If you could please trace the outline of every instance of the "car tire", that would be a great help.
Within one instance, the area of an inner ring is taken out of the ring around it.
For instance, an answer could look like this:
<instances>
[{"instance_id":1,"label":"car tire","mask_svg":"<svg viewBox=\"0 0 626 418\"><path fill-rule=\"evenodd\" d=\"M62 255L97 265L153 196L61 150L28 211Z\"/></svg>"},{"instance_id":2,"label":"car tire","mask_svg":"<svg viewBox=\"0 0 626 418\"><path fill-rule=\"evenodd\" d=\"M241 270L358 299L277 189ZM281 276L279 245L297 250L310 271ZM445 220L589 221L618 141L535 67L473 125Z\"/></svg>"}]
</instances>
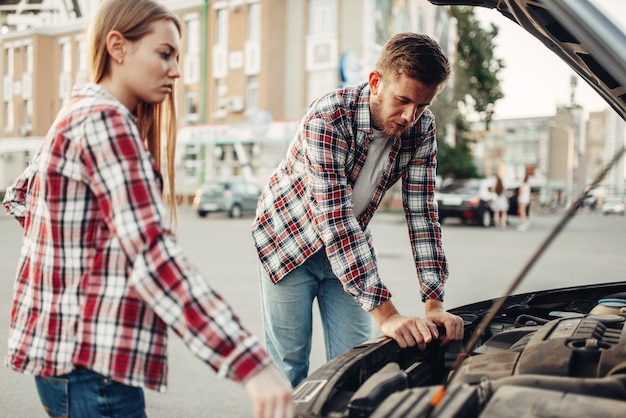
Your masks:
<instances>
[{"instance_id":1,"label":"car tire","mask_svg":"<svg viewBox=\"0 0 626 418\"><path fill-rule=\"evenodd\" d=\"M241 218L243 213L241 206L238 204L234 204L231 208L229 212L229 217L232 218Z\"/></svg>"},{"instance_id":2,"label":"car tire","mask_svg":"<svg viewBox=\"0 0 626 418\"><path fill-rule=\"evenodd\" d=\"M204 211L198 211L197 213L200 218L205 218L208 214L208 212Z\"/></svg>"},{"instance_id":3,"label":"car tire","mask_svg":"<svg viewBox=\"0 0 626 418\"><path fill-rule=\"evenodd\" d=\"M491 211L487 209L485 209L480 215L479 221L481 226L486 228L492 226L493 218Z\"/></svg>"}]
</instances>

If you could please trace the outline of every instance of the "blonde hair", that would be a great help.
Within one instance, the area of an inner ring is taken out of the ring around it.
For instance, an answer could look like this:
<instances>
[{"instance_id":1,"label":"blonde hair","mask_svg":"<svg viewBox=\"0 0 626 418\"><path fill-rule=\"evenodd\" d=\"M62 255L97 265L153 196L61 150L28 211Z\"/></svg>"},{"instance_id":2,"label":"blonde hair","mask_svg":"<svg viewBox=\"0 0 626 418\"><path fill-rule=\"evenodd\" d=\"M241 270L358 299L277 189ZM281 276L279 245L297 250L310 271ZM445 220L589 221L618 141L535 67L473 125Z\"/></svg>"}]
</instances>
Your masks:
<instances>
[{"instance_id":1,"label":"blonde hair","mask_svg":"<svg viewBox=\"0 0 626 418\"><path fill-rule=\"evenodd\" d=\"M177 16L164 6L153 0L104 0L99 5L96 12L90 22L87 34L89 73L90 82L98 83L109 73L111 58L107 52L106 41L108 33L115 30L120 32L125 38L133 42L152 32L152 23L161 20L170 20L175 24L180 35L181 31L181 23ZM175 169L174 164L175 158L177 125L175 103L175 90L173 86L171 91L163 102L158 104L152 104L140 102L135 110L141 136L162 172L163 159L161 153L161 142L163 133L166 140L166 153L168 192L169 190L170 219L176 219Z\"/></svg>"}]
</instances>

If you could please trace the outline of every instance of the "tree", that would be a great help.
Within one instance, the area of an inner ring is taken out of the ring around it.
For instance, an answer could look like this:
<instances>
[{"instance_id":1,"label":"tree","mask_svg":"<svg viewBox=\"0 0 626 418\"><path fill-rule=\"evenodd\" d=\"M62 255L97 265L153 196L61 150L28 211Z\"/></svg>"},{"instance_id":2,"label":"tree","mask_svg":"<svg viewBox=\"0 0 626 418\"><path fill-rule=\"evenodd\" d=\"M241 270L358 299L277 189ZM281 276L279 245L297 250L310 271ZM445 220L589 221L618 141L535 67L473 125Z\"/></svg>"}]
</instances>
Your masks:
<instances>
[{"instance_id":1,"label":"tree","mask_svg":"<svg viewBox=\"0 0 626 418\"><path fill-rule=\"evenodd\" d=\"M451 92L444 90L438 97L432 108L437 118L439 130L438 141L439 152L438 157L438 173L443 177L464 178L479 177L471 153L471 144L473 140L469 138L469 120L477 118L484 121L487 129L494 112L495 103L504 96L500 87L499 73L504 67L502 60L494 57L494 40L498 33L498 27L492 23L486 31L476 18L472 7L454 7L450 8L452 16L456 19L458 36L457 55L453 70L453 87ZM445 142L446 128L454 125L454 146Z\"/></svg>"}]
</instances>

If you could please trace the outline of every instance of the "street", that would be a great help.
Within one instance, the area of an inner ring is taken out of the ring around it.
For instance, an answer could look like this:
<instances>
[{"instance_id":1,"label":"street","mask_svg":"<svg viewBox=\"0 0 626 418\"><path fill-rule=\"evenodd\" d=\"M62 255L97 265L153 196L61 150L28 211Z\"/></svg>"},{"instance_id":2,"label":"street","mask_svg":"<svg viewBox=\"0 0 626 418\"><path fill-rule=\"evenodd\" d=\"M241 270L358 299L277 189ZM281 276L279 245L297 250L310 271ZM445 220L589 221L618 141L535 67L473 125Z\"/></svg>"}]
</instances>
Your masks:
<instances>
[{"instance_id":1,"label":"street","mask_svg":"<svg viewBox=\"0 0 626 418\"><path fill-rule=\"evenodd\" d=\"M451 220L443 224L443 239L450 266L450 277L446 290L445 305L449 308L476 301L501 296L561 218L558 214L531 214L531 228L525 232L518 232L515 228L519 220L515 218L507 231L462 225ZM181 246L192 261L204 272L209 283L229 301L248 329L260 336L262 331L258 290L256 256L249 231L250 217L234 220L221 215L200 219L188 207L180 210L177 232ZM516 292L562 287L584 283L621 281L626 279L626 218L621 216L604 216L584 211L571 220L538 261ZM251 409L243 387L217 377L211 369L192 356L178 337L171 332L169 354L169 390L165 395L146 391L147 414L151 418L224 417L249 417ZM423 311L405 225L402 215L381 213L375 216L371 228L378 253L381 276L392 292L395 304L403 314L422 315ZM20 248L21 231L17 223L2 213L0 217L0 231L3 238L0 242L0 262L2 291L0 295L0 356L6 352L10 305L15 268ZM46 416L39 402L32 377L24 376L1 366L0 371L0 417L33 418ZM315 329L311 369L315 369L325 362L320 331Z\"/></svg>"}]
</instances>

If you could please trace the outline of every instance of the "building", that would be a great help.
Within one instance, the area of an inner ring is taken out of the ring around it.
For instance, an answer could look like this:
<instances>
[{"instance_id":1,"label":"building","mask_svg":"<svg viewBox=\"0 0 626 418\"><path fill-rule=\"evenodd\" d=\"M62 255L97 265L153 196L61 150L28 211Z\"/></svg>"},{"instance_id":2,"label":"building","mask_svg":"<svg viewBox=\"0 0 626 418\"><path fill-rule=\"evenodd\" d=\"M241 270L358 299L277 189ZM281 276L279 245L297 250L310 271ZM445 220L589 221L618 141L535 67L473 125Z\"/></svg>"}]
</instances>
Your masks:
<instances>
[{"instance_id":1,"label":"building","mask_svg":"<svg viewBox=\"0 0 626 418\"><path fill-rule=\"evenodd\" d=\"M340 85L365 81L386 39L395 33L409 31L428 33L440 42L453 61L456 47L456 27L446 8L434 6L424 0L165 0L165 4L177 13L184 25L180 61L183 74L177 86L177 105L181 130L178 140L177 189L187 196L206 180L219 177L250 176L262 184L282 156L303 112L313 98ZM84 29L98 0L56 0L16 1L0 9L3 23L0 71L3 75L0 130L0 191L21 171L38 145L59 109L68 98L73 84L86 80Z\"/></svg>"},{"instance_id":2,"label":"building","mask_svg":"<svg viewBox=\"0 0 626 418\"><path fill-rule=\"evenodd\" d=\"M476 140L473 145L474 161L480 174L486 177L500 175L505 183L512 185L518 184L527 173L539 203L559 207L566 206L582 194L605 168L616 153L626 144L624 136L624 123L612 109L599 112L591 112L585 121L582 108L578 106L568 106L557 109L555 115L535 117L491 120L490 130L484 130L484 124L478 123L473 128ZM601 198L610 195L622 196L624 192L624 163L622 158L592 193Z\"/></svg>"},{"instance_id":3,"label":"building","mask_svg":"<svg viewBox=\"0 0 626 418\"><path fill-rule=\"evenodd\" d=\"M626 146L625 127L623 120L611 109L597 112L591 112L586 123L586 152L587 176L588 181L595 179L605 168L619 150ZM621 158L603 179L595 193L601 197L610 196L626 196L625 179L626 174L624 158Z\"/></svg>"}]
</instances>

